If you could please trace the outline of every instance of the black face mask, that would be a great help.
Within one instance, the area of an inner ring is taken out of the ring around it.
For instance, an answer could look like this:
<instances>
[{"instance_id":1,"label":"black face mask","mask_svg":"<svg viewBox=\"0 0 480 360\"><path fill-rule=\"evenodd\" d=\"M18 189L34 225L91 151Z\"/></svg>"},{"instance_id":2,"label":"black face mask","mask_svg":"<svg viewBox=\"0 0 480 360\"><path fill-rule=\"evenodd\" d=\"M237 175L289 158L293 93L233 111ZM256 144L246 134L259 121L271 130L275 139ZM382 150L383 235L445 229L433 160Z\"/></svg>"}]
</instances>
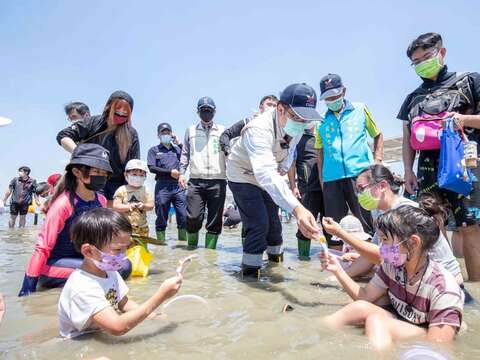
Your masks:
<instances>
[{"instance_id":1,"label":"black face mask","mask_svg":"<svg viewBox=\"0 0 480 360\"><path fill-rule=\"evenodd\" d=\"M93 191L98 191L103 189L107 181L107 177L105 176L91 175L90 178L90 183L88 184L84 184L87 189Z\"/></svg>"},{"instance_id":2,"label":"black face mask","mask_svg":"<svg viewBox=\"0 0 480 360\"><path fill-rule=\"evenodd\" d=\"M205 111L200 111L199 116L200 117L202 121L207 123L211 121L213 121L212 120L214 116L214 112L212 111L207 111L203 110Z\"/></svg>"}]
</instances>

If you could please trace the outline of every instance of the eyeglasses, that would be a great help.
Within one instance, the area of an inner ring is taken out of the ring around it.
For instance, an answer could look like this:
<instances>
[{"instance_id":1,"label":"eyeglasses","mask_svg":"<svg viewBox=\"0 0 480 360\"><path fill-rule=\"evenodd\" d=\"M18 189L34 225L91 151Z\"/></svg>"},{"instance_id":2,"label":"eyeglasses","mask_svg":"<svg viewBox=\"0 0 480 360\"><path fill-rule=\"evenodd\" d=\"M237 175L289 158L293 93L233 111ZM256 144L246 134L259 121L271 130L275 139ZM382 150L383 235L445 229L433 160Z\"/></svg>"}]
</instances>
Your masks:
<instances>
[{"instance_id":1,"label":"eyeglasses","mask_svg":"<svg viewBox=\"0 0 480 360\"><path fill-rule=\"evenodd\" d=\"M371 184L362 185L364 186L358 185L357 184L357 189L359 193L363 193L366 190L375 186L377 184L375 183L369 183Z\"/></svg>"},{"instance_id":2,"label":"eyeglasses","mask_svg":"<svg viewBox=\"0 0 480 360\"><path fill-rule=\"evenodd\" d=\"M410 65L413 67L417 65L438 55L439 51L439 49L433 49L435 50L428 51L422 58L418 59L412 61Z\"/></svg>"}]
</instances>

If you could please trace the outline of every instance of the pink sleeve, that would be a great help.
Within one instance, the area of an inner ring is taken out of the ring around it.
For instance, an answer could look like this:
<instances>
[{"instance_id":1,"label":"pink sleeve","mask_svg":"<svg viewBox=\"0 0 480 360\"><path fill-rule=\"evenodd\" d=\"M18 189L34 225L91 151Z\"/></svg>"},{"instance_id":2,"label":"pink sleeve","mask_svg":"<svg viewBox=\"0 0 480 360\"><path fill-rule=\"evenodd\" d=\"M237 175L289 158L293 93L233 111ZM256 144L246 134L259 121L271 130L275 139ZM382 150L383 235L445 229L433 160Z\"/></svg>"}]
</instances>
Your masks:
<instances>
[{"instance_id":1,"label":"pink sleeve","mask_svg":"<svg viewBox=\"0 0 480 360\"><path fill-rule=\"evenodd\" d=\"M105 208L107 207L107 200L105 196L103 194L97 193L98 197L98 199L102 207Z\"/></svg>"},{"instance_id":2,"label":"pink sleeve","mask_svg":"<svg viewBox=\"0 0 480 360\"><path fill-rule=\"evenodd\" d=\"M26 276L36 277L40 276L50 254L56 243L59 234L62 230L65 224L66 220L70 217L73 212L73 208L70 203L68 195L62 194L51 206L46 216L44 224L39 234L37 242L35 246L34 252L27 266Z\"/></svg>"}]
</instances>

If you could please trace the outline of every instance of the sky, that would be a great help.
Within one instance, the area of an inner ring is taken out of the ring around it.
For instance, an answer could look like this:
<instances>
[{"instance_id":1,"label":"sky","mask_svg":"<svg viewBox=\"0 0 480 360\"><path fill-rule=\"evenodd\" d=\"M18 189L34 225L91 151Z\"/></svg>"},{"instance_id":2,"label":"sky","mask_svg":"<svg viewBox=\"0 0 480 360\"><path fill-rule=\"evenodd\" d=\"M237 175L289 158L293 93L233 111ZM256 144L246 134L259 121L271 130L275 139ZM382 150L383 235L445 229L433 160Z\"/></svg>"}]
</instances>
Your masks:
<instances>
[{"instance_id":1,"label":"sky","mask_svg":"<svg viewBox=\"0 0 480 360\"><path fill-rule=\"evenodd\" d=\"M328 73L340 73L347 88L347 98L367 104L386 138L401 135L401 124L396 115L404 97L418 85L419 81L405 54L408 43L421 33L434 31L442 34L447 51L446 61L452 71L480 71L478 37L480 30L480 1L350 1L202 1L76 1L30 0L14 1L0 0L0 115L14 120L10 126L0 128L0 189L2 193L21 165L32 167L31 176L42 182L50 173L62 171L70 156L56 143L56 133L68 125L62 106L71 101L83 101L89 105L94 115L100 113L110 94L118 88L129 92L135 100L132 121L140 136L142 158L146 159L148 149L157 143L156 126L166 120L182 138L187 127L197 122L196 101L204 95L212 97L217 105L216 121L227 126L251 114L257 108L259 100L265 94L277 94L290 83L305 82L319 92L319 79Z\"/></svg>"}]
</instances>

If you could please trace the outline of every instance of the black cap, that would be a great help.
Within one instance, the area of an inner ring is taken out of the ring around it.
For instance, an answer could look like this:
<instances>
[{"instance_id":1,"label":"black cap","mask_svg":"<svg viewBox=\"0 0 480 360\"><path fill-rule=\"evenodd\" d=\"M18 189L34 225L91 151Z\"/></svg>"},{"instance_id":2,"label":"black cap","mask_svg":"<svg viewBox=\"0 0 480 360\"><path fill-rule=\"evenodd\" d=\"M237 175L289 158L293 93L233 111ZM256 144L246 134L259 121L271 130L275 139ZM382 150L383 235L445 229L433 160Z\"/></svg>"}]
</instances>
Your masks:
<instances>
[{"instance_id":1,"label":"black cap","mask_svg":"<svg viewBox=\"0 0 480 360\"><path fill-rule=\"evenodd\" d=\"M293 109L296 114L306 121L312 121L321 120L320 114L316 111L316 107L317 99L316 94L313 88L308 85L304 83L299 83L290 85L282 92L280 98L280 102L284 103L288 105Z\"/></svg>"},{"instance_id":2,"label":"black cap","mask_svg":"<svg viewBox=\"0 0 480 360\"><path fill-rule=\"evenodd\" d=\"M84 165L104 170L108 172L112 173L113 171L110 165L109 158L110 154L108 150L97 144L88 143L84 144L81 144L76 147L73 152L69 163L67 166L69 169L70 165Z\"/></svg>"},{"instance_id":3,"label":"black cap","mask_svg":"<svg viewBox=\"0 0 480 360\"><path fill-rule=\"evenodd\" d=\"M216 106L214 102L210 97L206 96L199 99L197 105L197 110L199 110L202 108L209 108L215 110L216 108Z\"/></svg>"},{"instance_id":4,"label":"black cap","mask_svg":"<svg viewBox=\"0 0 480 360\"><path fill-rule=\"evenodd\" d=\"M167 129L171 132L172 132L172 128L171 128L170 124L166 123L160 123L157 128L157 133L159 133L164 130Z\"/></svg>"},{"instance_id":5,"label":"black cap","mask_svg":"<svg viewBox=\"0 0 480 360\"><path fill-rule=\"evenodd\" d=\"M324 100L325 98L337 96L341 94L344 88L342 81L339 75L335 74L329 74L325 76L320 80L320 89L321 93L320 100Z\"/></svg>"},{"instance_id":6,"label":"black cap","mask_svg":"<svg viewBox=\"0 0 480 360\"><path fill-rule=\"evenodd\" d=\"M133 110L134 102L133 98L126 92L121 90L117 90L111 94L107 102L107 104L110 104L113 100L120 99L127 101L129 103L131 110Z\"/></svg>"}]
</instances>

